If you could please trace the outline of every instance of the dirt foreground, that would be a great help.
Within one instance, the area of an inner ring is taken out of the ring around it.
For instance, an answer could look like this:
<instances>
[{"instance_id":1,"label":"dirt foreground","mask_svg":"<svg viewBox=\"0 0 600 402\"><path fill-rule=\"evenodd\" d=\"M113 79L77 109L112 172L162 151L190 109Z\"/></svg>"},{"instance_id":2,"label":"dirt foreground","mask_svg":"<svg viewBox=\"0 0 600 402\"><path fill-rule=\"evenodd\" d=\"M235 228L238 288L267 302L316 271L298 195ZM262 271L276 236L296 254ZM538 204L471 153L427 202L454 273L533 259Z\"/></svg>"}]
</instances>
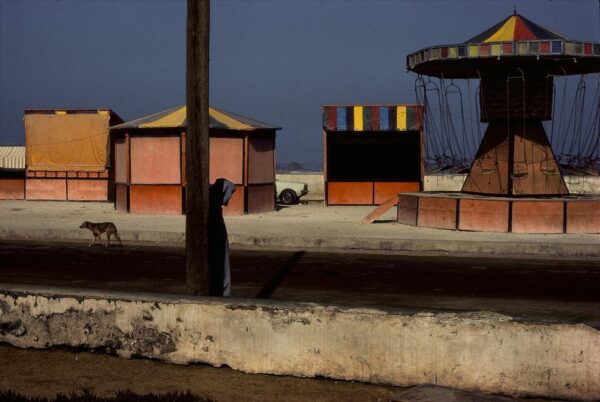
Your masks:
<instances>
[{"instance_id":1,"label":"dirt foreground","mask_svg":"<svg viewBox=\"0 0 600 402\"><path fill-rule=\"evenodd\" d=\"M292 377L241 373L226 367L216 368L204 365L178 365L145 359L130 360L98 353L75 351L68 349L21 349L0 343L0 391L10 391L29 397L53 398L58 394L68 395L72 391L79 392L87 390L100 397L112 397L118 390L130 390L137 394L164 394L170 391L187 392L218 402L241 401L284 402L370 402L385 402L409 388L377 385L350 381L339 381L327 379L306 379ZM514 401L529 402L557 402L561 401L533 398L515 398Z\"/></svg>"},{"instance_id":2,"label":"dirt foreground","mask_svg":"<svg viewBox=\"0 0 600 402\"><path fill-rule=\"evenodd\" d=\"M99 396L113 396L116 391L128 389L138 394L165 393L171 391L190 392L219 402L236 401L288 401L292 402L319 401L327 402L356 401L389 401L392 396L404 389L399 387L383 386L355 382L318 379L304 379L285 376L259 375L244 374L228 368L216 368L203 365L177 365L144 359L129 360L97 353L71 351L64 349L37 350L16 348L0 343L0 391L11 390L24 396L53 398L60 393L65 394L86 389Z\"/></svg>"}]
</instances>

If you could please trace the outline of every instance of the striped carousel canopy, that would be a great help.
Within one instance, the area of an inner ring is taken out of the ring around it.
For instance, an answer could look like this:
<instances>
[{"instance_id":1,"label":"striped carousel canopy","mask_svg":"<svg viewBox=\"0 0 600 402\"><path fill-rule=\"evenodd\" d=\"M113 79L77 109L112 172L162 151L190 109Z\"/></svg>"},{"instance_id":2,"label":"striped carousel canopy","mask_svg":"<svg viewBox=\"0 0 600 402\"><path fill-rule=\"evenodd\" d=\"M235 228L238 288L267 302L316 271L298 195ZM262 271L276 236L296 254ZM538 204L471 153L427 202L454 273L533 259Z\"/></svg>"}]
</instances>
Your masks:
<instances>
[{"instance_id":1,"label":"striped carousel canopy","mask_svg":"<svg viewBox=\"0 0 600 402\"><path fill-rule=\"evenodd\" d=\"M516 12L490 28L460 44L438 45L422 49L407 56L407 70L420 74L448 78L478 78L482 70L491 69L529 66L543 70L550 74L561 75L594 73L600 71L600 43L572 40L532 22Z\"/></svg>"},{"instance_id":2,"label":"striped carousel canopy","mask_svg":"<svg viewBox=\"0 0 600 402\"><path fill-rule=\"evenodd\" d=\"M124 129L165 128L187 127L186 105L183 105L136 119L111 127L113 129ZM241 130L248 131L269 129L277 130L281 127L276 127L250 118L223 111L210 107L209 110L209 129Z\"/></svg>"},{"instance_id":3,"label":"striped carousel canopy","mask_svg":"<svg viewBox=\"0 0 600 402\"><path fill-rule=\"evenodd\" d=\"M478 35L466 41L468 43L488 43L493 42L522 41L549 40L553 39L558 40L566 40L567 38L538 25L518 14L515 14L508 17L499 23Z\"/></svg>"},{"instance_id":4,"label":"striped carousel canopy","mask_svg":"<svg viewBox=\"0 0 600 402\"><path fill-rule=\"evenodd\" d=\"M422 129L422 117L424 109L422 105L325 105L323 108L323 128L328 131L417 131Z\"/></svg>"}]
</instances>

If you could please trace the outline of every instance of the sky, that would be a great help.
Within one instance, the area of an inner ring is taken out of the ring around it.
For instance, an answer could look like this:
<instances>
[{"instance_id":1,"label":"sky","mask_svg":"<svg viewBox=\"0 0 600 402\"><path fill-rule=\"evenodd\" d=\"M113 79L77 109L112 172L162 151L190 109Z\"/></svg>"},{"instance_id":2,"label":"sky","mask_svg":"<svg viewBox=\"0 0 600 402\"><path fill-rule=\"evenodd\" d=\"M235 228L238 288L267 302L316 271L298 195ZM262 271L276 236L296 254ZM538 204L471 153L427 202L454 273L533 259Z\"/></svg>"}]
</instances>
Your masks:
<instances>
[{"instance_id":1,"label":"sky","mask_svg":"<svg viewBox=\"0 0 600 402\"><path fill-rule=\"evenodd\" d=\"M276 148L277 162L284 165L293 161L316 167L322 163L322 104L390 104L415 102L415 74L405 72L405 58L407 54L431 45L459 43L483 31L513 13L513 8L530 20L573 39L600 42L600 0L211 0L210 81L210 102L212 106L280 126ZM0 145L24 145L23 111L32 108L110 108L126 121L185 103L185 56L186 2L182 0L0 0Z\"/></svg>"}]
</instances>

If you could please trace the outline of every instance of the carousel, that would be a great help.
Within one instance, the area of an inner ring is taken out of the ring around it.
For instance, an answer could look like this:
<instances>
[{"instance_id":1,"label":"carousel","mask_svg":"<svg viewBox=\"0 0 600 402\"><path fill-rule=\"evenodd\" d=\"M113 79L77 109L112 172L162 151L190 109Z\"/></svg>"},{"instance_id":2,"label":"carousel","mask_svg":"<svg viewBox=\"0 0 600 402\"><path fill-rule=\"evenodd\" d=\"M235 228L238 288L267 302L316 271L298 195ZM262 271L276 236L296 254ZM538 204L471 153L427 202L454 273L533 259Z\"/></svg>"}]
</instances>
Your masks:
<instances>
[{"instance_id":1,"label":"carousel","mask_svg":"<svg viewBox=\"0 0 600 402\"><path fill-rule=\"evenodd\" d=\"M413 193L399 195L398 222L412 225L464 230L529 233L600 233L600 197L570 195L561 171L571 166L591 173L598 168L600 43L570 40L515 13L491 28L460 44L434 46L420 50L407 56L407 70L417 74L416 89L418 100L426 108L425 129L431 162L440 169L449 167L468 172L461 193ZM571 76L579 77L573 98L563 95L561 82ZM597 92L584 103L582 97L591 80ZM477 121L476 129L467 128L468 111L473 110ZM479 103L473 107L466 107L462 102L473 92ZM556 126L552 120L555 110L561 110L561 123ZM559 163L553 148L568 149L568 154L561 153ZM569 117L562 113L570 104L572 112ZM463 91L460 81L468 83L467 90ZM550 128L552 141L547 136L545 126ZM474 92L470 85L474 80L478 85ZM557 87L561 104L557 106ZM459 111L455 114L449 110L453 107Z\"/></svg>"}]
</instances>

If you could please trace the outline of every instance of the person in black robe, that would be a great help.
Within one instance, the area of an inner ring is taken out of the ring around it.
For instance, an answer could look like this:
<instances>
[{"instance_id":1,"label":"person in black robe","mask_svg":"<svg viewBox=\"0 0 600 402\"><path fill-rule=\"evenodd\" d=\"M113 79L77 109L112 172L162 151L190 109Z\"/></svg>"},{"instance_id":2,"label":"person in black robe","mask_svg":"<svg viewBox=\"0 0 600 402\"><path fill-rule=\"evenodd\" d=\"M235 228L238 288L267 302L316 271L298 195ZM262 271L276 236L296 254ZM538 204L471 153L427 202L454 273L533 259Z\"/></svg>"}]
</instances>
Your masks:
<instances>
[{"instance_id":1,"label":"person in black robe","mask_svg":"<svg viewBox=\"0 0 600 402\"><path fill-rule=\"evenodd\" d=\"M235 185L230 181L223 178L218 178L209 188L209 239L208 243L209 251L209 284L210 288L209 293L212 296L221 296L230 297L231 293L231 284L228 237L223 215L222 206L227 206L235 190Z\"/></svg>"}]
</instances>

